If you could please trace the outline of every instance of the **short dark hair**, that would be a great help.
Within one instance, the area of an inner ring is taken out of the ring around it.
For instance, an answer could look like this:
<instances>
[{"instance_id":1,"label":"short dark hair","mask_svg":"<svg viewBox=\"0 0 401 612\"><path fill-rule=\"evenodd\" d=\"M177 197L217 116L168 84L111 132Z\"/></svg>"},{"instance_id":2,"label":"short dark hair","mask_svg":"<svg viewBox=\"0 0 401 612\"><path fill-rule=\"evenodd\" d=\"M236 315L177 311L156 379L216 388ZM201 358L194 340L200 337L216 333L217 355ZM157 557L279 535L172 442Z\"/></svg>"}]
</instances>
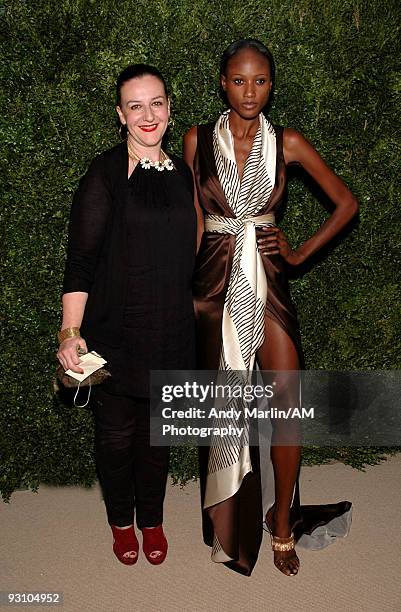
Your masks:
<instances>
[{"instance_id":1,"label":"short dark hair","mask_svg":"<svg viewBox=\"0 0 401 612\"><path fill-rule=\"evenodd\" d=\"M268 48L263 43L256 39L248 38L236 41L230 44L223 53L220 64L220 75L226 76L228 63L230 59L243 49L250 48L254 49L264 56L269 63L272 83L274 83L275 69L274 59L272 54Z\"/></svg>"},{"instance_id":2,"label":"short dark hair","mask_svg":"<svg viewBox=\"0 0 401 612\"><path fill-rule=\"evenodd\" d=\"M121 89L124 83L132 79L137 78L148 75L154 76L162 82L164 89L166 97L168 97L168 91L165 79L159 70L153 66L146 64L139 63L130 65L123 70L119 75L116 82L116 102L119 107L121 103Z\"/></svg>"}]
</instances>

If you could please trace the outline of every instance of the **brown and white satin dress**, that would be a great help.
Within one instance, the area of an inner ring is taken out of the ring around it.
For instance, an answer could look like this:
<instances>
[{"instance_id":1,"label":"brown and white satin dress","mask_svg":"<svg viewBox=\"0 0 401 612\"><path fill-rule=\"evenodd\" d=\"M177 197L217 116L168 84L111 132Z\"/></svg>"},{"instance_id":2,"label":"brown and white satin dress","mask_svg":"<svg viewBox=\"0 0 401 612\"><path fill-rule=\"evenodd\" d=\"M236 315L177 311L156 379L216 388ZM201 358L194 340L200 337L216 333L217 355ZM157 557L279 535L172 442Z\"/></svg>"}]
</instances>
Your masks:
<instances>
[{"instance_id":1,"label":"brown and white satin dress","mask_svg":"<svg viewBox=\"0 0 401 612\"><path fill-rule=\"evenodd\" d=\"M194 161L194 171L199 202L205 215L205 230L197 260L193 286L197 332L197 352L198 368L208 370L229 369L250 371L254 367L256 351L263 341L265 329L271 319L281 326L292 340L302 365L303 359L297 313L291 299L285 263L280 255L266 256L258 254L255 237L256 226L270 225L281 215L286 192L286 168L283 152L283 128L271 124L263 115L240 182L235 164L232 138L229 132L229 113L224 113L215 124L202 125L197 127L197 148ZM256 561L262 538L264 513L274 501L274 484L269 449L241 445L237 453L224 448L220 440L209 448L200 448L200 467L204 541L213 548L212 558L245 575L250 575ZM335 535L342 535L342 526L347 532L351 518L351 506L348 501L328 506L309 506L304 513L299 505L298 481L294 490L292 514L304 520L298 524L296 538L300 538L304 532L312 533L316 524L327 524L341 516L344 524L338 528L338 520L334 525ZM260 286L261 269L265 273L264 288Z\"/></svg>"}]
</instances>

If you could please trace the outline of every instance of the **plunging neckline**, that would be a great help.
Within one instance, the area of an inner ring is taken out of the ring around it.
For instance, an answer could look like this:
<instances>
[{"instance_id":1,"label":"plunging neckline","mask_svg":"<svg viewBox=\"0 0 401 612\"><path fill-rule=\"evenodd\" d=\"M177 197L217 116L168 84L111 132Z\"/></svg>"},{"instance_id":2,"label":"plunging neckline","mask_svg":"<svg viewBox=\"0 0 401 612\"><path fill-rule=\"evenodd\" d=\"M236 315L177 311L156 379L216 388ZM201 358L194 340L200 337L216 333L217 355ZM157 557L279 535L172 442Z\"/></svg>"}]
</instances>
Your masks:
<instances>
[{"instance_id":1,"label":"plunging neckline","mask_svg":"<svg viewBox=\"0 0 401 612\"><path fill-rule=\"evenodd\" d=\"M232 144L232 148L234 157L238 180L239 180L239 189L241 190L242 183L244 178L247 166L255 143L255 140L261 129L260 123L260 119L258 119L259 124L254 136L252 140L252 143L244 162L242 172L242 174L240 175L237 157L235 149L235 139L231 129L230 122L230 113L228 119L228 129L230 137Z\"/></svg>"},{"instance_id":2,"label":"plunging neckline","mask_svg":"<svg viewBox=\"0 0 401 612\"><path fill-rule=\"evenodd\" d=\"M235 213L231 207L219 179L218 174L215 156L213 150L213 136L215 123L211 123L206 126L198 126L198 129L204 127L208 127L209 129L207 138L211 152L211 170L210 179L213 183L216 189L220 194L221 201L224 203L226 211L226 216L233 218L236 217ZM263 208L259 212L260 215L267 211L272 200L275 196L278 188L278 171L279 167L276 163L275 174L275 178L272 192L271 193ZM199 159L198 147L197 147L196 155Z\"/></svg>"}]
</instances>

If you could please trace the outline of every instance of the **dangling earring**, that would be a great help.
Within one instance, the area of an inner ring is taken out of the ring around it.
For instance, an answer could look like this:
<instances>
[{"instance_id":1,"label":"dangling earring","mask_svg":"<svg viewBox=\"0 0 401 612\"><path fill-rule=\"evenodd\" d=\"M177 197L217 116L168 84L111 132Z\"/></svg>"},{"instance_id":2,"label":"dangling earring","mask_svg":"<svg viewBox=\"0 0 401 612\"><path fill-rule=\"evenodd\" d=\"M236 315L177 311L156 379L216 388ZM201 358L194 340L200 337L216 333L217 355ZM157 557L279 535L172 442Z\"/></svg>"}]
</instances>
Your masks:
<instances>
[{"instance_id":1,"label":"dangling earring","mask_svg":"<svg viewBox=\"0 0 401 612\"><path fill-rule=\"evenodd\" d=\"M175 120L170 114L169 122L168 120L168 125L171 130L174 130L175 124Z\"/></svg>"}]
</instances>

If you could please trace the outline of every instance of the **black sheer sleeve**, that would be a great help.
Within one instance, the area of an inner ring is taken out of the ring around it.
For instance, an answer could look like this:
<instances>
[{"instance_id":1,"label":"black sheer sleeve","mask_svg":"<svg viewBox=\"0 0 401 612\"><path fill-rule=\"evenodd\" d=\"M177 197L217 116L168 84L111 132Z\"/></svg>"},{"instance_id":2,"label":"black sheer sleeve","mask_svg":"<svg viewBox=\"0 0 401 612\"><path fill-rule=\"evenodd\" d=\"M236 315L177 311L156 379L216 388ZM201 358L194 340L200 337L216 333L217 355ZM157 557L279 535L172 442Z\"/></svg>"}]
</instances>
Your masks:
<instances>
[{"instance_id":1,"label":"black sheer sleeve","mask_svg":"<svg viewBox=\"0 0 401 612\"><path fill-rule=\"evenodd\" d=\"M70 216L67 255L63 287L63 293L80 291L89 293L93 282L96 265L103 243L112 206L112 197L106 178L104 158L98 156L92 162L87 172L82 178L74 196Z\"/></svg>"},{"instance_id":2,"label":"black sheer sleeve","mask_svg":"<svg viewBox=\"0 0 401 612\"><path fill-rule=\"evenodd\" d=\"M182 176L186 183L189 191L191 194L193 200L194 197L194 189L193 176L191 171L189 167L185 161L181 158L172 154L171 157L180 175Z\"/></svg>"}]
</instances>

